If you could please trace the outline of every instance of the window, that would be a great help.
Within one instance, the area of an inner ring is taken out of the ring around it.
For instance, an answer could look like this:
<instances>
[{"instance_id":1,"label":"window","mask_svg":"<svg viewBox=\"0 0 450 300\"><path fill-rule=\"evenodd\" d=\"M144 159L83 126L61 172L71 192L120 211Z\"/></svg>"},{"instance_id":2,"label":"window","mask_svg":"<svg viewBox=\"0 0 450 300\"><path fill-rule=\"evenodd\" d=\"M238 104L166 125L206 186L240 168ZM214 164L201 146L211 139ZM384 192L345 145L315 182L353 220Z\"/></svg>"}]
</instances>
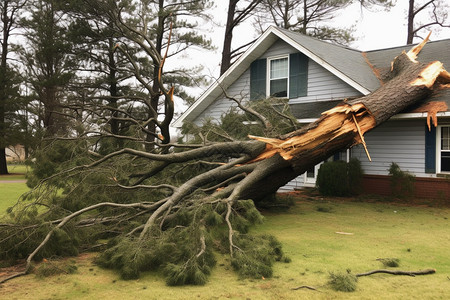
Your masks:
<instances>
[{"instance_id":1,"label":"window","mask_svg":"<svg viewBox=\"0 0 450 300\"><path fill-rule=\"evenodd\" d=\"M288 97L288 86L289 70L289 66L288 57L283 57L285 58L270 59L269 70L269 88L268 95L274 97Z\"/></svg>"},{"instance_id":2,"label":"window","mask_svg":"<svg viewBox=\"0 0 450 300\"><path fill-rule=\"evenodd\" d=\"M264 99L270 96L275 97L284 97L295 98L307 96L308 68L308 57L299 52L297 53L292 53L288 55L269 58L264 58L253 61L250 67L250 100L255 100Z\"/></svg>"},{"instance_id":3,"label":"window","mask_svg":"<svg viewBox=\"0 0 450 300\"><path fill-rule=\"evenodd\" d=\"M438 170L441 172L450 172L450 126L439 126L438 130L437 143L437 163L439 167Z\"/></svg>"}]
</instances>

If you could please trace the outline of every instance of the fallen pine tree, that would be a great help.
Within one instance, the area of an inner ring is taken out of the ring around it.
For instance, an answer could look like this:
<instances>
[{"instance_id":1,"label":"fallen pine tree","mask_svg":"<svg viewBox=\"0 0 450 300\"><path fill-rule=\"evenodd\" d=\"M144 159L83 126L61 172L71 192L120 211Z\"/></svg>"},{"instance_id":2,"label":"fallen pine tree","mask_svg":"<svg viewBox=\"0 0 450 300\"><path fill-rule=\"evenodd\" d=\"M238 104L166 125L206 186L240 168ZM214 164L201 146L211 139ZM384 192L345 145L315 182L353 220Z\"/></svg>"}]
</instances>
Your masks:
<instances>
[{"instance_id":1,"label":"fallen pine tree","mask_svg":"<svg viewBox=\"0 0 450 300\"><path fill-rule=\"evenodd\" d=\"M98 240L108 240L108 245L100 245L102 252L98 260L99 265L119 270L123 278L137 278L142 270L163 269L168 285L203 284L215 263L214 250L230 254L232 267L243 276L260 278L272 276L271 264L275 261L285 260L280 244L273 237L248 235L248 226L261 220L261 216L253 204L278 191L280 187L338 151L360 144L365 145L364 134L413 104L423 101L433 90L449 88L450 75L439 61L424 65L416 59L425 42L407 52L402 53L393 60L390 72L379 89L364 97L344 102L332 109L324 112L318 120L300 129L276 138L250 136L251 140L209 144L200 146L163 144L164 151L145 151L135 148L125 148L102 156L85 146L82 151L85 156L78 164L42 181L29 196L32 203L25 199L10 211L14 222L1 224L1 259L17 259L26 256L26 266L23 271L4 280L27 274L32 270L32 261L55 255L74 255L83 247L98 245ZM180 172L188 177L181 181L173 180ZM194 169L199 164L207 165L206 169Z\"/></svg>"}]
</instances>

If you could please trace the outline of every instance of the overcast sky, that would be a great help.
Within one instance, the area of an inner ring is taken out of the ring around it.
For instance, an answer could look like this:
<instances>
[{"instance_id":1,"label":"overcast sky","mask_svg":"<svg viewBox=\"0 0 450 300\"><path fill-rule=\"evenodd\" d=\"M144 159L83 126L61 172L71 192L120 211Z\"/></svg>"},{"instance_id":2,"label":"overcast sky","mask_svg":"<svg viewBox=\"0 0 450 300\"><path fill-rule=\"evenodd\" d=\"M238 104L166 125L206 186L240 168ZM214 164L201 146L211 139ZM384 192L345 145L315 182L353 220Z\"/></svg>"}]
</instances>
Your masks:
<instances>
[{"instance_id":1,"label":"overcast sky","mask_svg":"<svg viewBox=\"0 0 450 300\"><path fill-rule=\"evenodd\" d=\"M354 34L357 40L348 46L356 49L366 51L376 49L400 46L406 44L407 31L406 24L406 20L408 4L408 0L397 0L397 4L388 12L381 10L375 12L361 11L360 6L355 4L347 8L338 16L335 19L337 26L344 28L354 26L356 30ZM221 58L221 54L228 1L220 0L215 2L216 7L213 13L214 19L220 26L214 26L207 34L212 38L217 50L210 53L206 53L202 51L200 56L194 55L193 60L194 64L201 56L201 62L205 68L205 72L209 75L216 78L219 74L220 70L219 65ZM249 23L238 27L233 36L233 46L239 46L257 37L256 33ZM432 32L431 40L450 38L450 28ZM211 28L210 23L207 27ZM424 17L428 17L425 13Z\"/></svg>"}]
</instances>

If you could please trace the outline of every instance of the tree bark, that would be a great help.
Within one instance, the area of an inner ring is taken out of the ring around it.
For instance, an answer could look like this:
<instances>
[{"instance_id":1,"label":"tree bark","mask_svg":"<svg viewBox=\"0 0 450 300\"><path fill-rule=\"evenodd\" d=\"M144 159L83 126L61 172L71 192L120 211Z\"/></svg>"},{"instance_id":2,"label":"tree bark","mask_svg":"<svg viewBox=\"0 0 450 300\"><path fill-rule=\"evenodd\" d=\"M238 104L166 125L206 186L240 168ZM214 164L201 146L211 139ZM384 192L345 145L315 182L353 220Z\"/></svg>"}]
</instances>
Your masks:
<instances>
[{"instance_id":1,"label":"tree bark","mask_svg":"<svg viewBox=\"0 0 450 300\"><path fill-rule=\"evenodd\" d=\"M230 67L231 63L231 46L233 34L233 30L235 26L234 22L234 18L236 7L238 1L234 0L230 0L229 2L227 16L227 21L225 29L223 48L222 53L221 68L220 73L221 75Z\"/></svg>"},{"instance_id":2,"label":"tree bark","mask_svg":"<svg viewBox=\"0 0 450 300\"><path fill-rule=\"evenodd\" d=\"M6 76L7 68L7 57L9 49L8 41L13 20L14 14L8 15L10 7L9 1L5 1L3 5L2 18L2 39L1 41L2 49L0 65L0 175L8 174L7 164L6 157L6 147L9 145L6 145L6 130L7 130L5 117L6 113L7 89L7 80Z\"/></svg>"},{"instance_id":3,"label":"tree bark","mask_svg":"<svg viewBox=\"0 0 450 300\"><path fill-rule=\"evenodd\" d=\"M407 19L407 45L412 44L414 36L414 14L415 16L414 7L414 0L409 0L409 5Z\"/></svg>"}]
</instances>

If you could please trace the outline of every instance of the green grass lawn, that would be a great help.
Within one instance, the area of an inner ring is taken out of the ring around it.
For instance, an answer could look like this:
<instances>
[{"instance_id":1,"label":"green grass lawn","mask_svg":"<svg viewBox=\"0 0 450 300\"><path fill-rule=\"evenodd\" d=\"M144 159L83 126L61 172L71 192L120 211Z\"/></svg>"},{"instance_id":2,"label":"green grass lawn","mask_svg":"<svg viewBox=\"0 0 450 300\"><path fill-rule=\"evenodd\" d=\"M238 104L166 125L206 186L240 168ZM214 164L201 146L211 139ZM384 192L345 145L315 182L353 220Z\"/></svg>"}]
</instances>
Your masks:
<instances>
[{"instance_id":1,"label":"green grass lawn","mask_svg":"<svg viewBox=\"0 0 450 300\"><path fill-rule=\"evenodd\" d=\"M27 171L27 167L24 165L13 164L8 166L9 175L0 175L0 216L4 214L7 208L14 204L21 195L29 190L24 181L25 179L25 175Z\"/></svg>"},{"instance_id":2,"label":"green grass lawn","mask_svg":"<svg viewBox=\"0 0 450 300\"><path fill-rule=\"evenodd\" d=\"M12 164L8 165L8 170L9 174L7 175L0 175L0 181L11 180L21 180L25 179L25 176L28 170L28 166L21 164Z\"/></svg>"},{"instance_id":3,"label":"green grass lawn","mask_svg":"<svg viewBox=\"0 0 450 300\"><path fill-rule=\"evenodd\" d=\"M29 191L29 189L24 182L12 182L14 181L6 183L7 182L0 182L0 216L1 216L5 213L7 208L15 204L16 202L22 194L28 191Z\"/></svg>"},{"instance_id":4,"label":"green grass lawn","mask_svg":"<svg viewBox=\"0 0 450 300\"><path fill-rule=\"evenodd\" d=\"M147 273L138 280L124 281L113 271L101 269L91 262L93 255L79 257L75 261L79 271L71 275L58 275L41 279L32 274L6 283L0 289L0 298L17 299L448 299L450 288L450 208L411 207L389 204L353 202L337 202L297 201L296 205L287 212L275 213L265 213L265 222L253 228L253 233L272 233L283 243L285 253L292 259L291 263L275 263L273 278L253 280L242 280L231 270L226 256L219 257L217 266L206 286L167 287L158 273ZM334 291L327 284L329 273L350 271L354 274L384 268L378 258L398 258L401 266L391 269L414 271L431 268L437 269L436 274L412 277L377 274L359 278L356 291L348 293ZM304 285L315 287L318 291L305 289L291 290ZM352 234L338 234L343 232Z\"/></svg>"}]
</instances>

